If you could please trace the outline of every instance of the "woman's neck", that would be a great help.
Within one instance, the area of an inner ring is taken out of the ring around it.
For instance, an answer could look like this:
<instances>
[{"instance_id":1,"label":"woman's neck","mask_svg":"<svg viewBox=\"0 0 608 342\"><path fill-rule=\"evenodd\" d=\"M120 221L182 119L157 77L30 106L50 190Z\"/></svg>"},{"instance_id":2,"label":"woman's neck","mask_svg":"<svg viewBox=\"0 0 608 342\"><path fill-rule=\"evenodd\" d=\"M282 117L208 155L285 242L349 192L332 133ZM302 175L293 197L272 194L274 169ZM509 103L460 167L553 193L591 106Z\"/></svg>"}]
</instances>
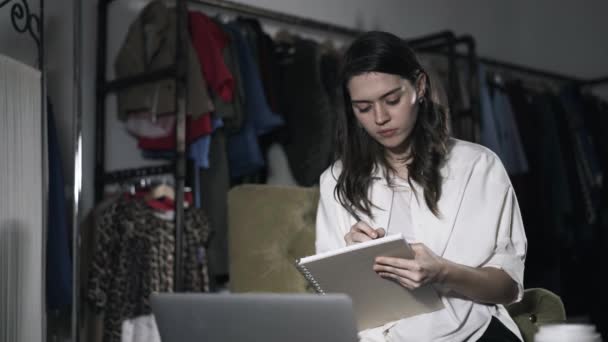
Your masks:
<instances>
[{"instance_id":1,"label":"woman's neck","mask_svg":"<svg viewBox=\"0 0 608 342\"><path fill-rule=\"evenodd\" d=\"M408 151L404 153L400 153L398 154L387 151L386 158L388 163L391 168L396 174L399 177L403 179L408 179L408 166L412 161L412 159L408 148Z\"/></svg>"}]
</instances>

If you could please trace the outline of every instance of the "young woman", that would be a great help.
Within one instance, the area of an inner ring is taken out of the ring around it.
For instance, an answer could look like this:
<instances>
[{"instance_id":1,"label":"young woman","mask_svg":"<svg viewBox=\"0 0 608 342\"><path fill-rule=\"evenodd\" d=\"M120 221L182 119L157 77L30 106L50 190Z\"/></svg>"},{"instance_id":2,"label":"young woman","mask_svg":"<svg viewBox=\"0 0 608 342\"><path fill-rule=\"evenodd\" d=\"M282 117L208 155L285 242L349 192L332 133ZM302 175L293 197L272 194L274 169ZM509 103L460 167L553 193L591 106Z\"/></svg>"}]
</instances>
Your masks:
<instances>
[{"instance_id":1,"label":"young woman","mask_svg":"<svg viewBox=\"0 0 608 342\"><path fill-rule=\"evenodd\" d=\"M503 305L522 299L523 277L527 242L516 197L505 169L496 155L482 146L450 138L447 113L432 100L429 78L406 43L392 34L381 32L368 32L355 40L345 54L343 68L343 88L346 110L338 118L336 161L320 177L321 195L317 217L316 252L323 252L390 234L403 233L411 243L416 255L412 260L383 257L376 258L374 269L380 277L391 279L408 289L433 285L443 302L445 309L388 323L380 327L360 332L361 341L521 341L521 334Z\"/></svg>"}]
</instances>

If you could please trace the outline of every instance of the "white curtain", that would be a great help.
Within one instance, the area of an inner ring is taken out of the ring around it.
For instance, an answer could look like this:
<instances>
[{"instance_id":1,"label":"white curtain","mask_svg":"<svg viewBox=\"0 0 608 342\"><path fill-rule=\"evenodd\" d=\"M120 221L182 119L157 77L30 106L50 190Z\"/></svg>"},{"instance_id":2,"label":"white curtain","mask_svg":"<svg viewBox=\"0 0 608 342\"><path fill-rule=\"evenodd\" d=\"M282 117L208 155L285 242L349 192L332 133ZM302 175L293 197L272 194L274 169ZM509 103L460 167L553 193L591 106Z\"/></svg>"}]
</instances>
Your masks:
<instances>
[{"instance_id":1,"label":"white curtain","mask_svg":"<svg viewBox=\"0 0 608 342\"><path fill-rule=\"evenodd\" d=\"M46 175L46 153L45 117L43 117L41 97L41 75L39 71L0 54L0 342L43 342L44 299L43 256L44 239L43 218L46 197L43 186Z\"/></svg>"}]
</instances>

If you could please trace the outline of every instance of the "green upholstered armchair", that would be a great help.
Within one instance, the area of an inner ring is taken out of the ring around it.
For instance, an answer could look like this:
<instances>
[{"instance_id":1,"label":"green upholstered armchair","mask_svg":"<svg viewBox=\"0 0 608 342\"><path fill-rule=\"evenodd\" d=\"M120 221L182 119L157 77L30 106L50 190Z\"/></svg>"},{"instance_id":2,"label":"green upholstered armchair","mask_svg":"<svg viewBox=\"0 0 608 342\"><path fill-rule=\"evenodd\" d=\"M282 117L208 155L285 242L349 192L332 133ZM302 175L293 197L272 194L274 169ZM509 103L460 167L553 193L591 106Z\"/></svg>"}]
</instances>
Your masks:
<instances>
[{"instance_id":1,"label":"green upholstered armchair","mask_svg":"<svg viewBox=\"0 0 608 342\"><path fill-rule=\"evenodd\" d=\"M306 282L293 265L296 258L314 254L315 231L314 227L319 194L317 188L286 187L263 185L242 185L232 189L228 196L230 292L302 292L311 291ZM521 302L511 305L507 309L517 324L526 341L533 341L533 337L540 324L564 322L566 317L562 302L558 296L545 289L535 288L525 290L524 297Z\"/></svg>"}]
</instances>

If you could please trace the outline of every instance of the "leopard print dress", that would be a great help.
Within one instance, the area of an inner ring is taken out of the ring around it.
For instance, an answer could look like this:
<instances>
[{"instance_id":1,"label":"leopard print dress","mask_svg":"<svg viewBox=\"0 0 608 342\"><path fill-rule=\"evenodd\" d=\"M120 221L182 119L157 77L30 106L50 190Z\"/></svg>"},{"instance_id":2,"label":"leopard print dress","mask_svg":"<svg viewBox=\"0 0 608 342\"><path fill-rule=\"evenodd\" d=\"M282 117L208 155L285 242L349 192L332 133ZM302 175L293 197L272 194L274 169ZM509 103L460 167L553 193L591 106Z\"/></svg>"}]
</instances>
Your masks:
<instances>
[{"instance_id":1,"label":"leopard print dress","mask_svg":"<svg viewBox=\"0 0 608 342\"><path fill-rule=\"evenodd\" d=\"M95 239L95 252L89 276L87 298L97 313L104 313L103 342L121 342L121 327L124 320L151 313L149 299L152 292L173 292L175 241L175 229L174 222L165 220L156 216L153 209L149 208L142 200L134 199L120 198L101 214L96 226ZM209 282L205 252L211 232L207 217L202 210L193 208L184 213L183 273L184 290L190 292L209 292Z\"/></svg>"}]
</instances>

